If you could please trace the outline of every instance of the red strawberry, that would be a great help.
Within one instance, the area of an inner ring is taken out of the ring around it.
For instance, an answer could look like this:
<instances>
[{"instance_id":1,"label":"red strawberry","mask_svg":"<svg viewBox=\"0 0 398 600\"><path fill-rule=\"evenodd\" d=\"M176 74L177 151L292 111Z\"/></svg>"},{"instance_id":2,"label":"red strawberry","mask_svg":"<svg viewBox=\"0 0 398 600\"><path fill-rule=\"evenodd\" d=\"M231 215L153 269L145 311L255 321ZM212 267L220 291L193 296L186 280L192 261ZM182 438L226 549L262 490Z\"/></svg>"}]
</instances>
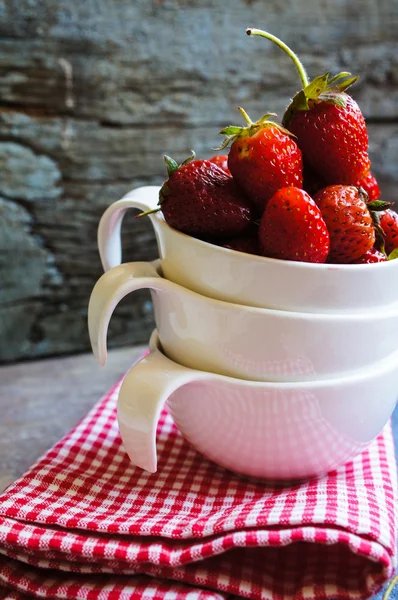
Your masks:
<instances>
[{"instance_id":1,"label":"red strawberry","mask_svg":"<svg viewBox=\"0 0 398 600\"><path fill-rule=\"evenodd\" d=\"M329 233L320 211L312 198L303 190L293 187L286 187L279 190L269 201L260 221L259 232L259 238L260 246L264 255L269 257L297 261L322 263L326 261L329 250Z\"/></svg>"},{"instance_id":2,"label":"red strawberry","mask_svg":"<svg viewBox=\"0 0 398 600\"><path fill-rule=\"evenodd\" d=\"M228 167L228 155L224 154L226 155L216 155L209 159L210 161L211 162L215 164L221 168L230 175L232 175L231 174Z\"/></svg>"},{"instance_id":3,"label":"red strawberry","mask_svg":"<svg viewBox=\"0 0 398 600\"><path fill-rule=\"evenodd\" d=\"M370 167L370 161L367 153L368 139L364 118L356 102L346 94L340 93L340 100L345 104L341 106L328 101L322 101L313 105L309 110L297 110L293 113L288 125L290 130L296 135L298 144L308 162L314 170L322 174L327 183L333 183L337 181L343 184L348 184L357 179L361 179L366 174Z\"/></svg>"},{"instance_id":4,"label":"red strawberry","mask_svg":"<svg viewBox=\"0 0 398 600\"><path fill-rule=\"evenodd\" d=\"M394 211L390 209L384 211L379 214L380 220L380 226L384 232L385 236L384 242L385 246L386 253L389 254L395 249L398 248L398 214Z\"/></svg>"},{"instance_id":5,"label":"red strawberry","mask_svg":"<svg viewBox=\"0 0 398 600\"><path fill-rule=\"evenodd\" d=\"M330 235L330 250L327 262L338 263L349 263L361 257L375 245L375 229L372 217L366 205L367 197L366 193L354 186L334 185L322 189L315 195L314 199L320 209Z\"/></svg>"},{"instance_id":6,"label":"red strawberry","mask_svg":"<svg viewBox=\"0 0 398 600\"><path fill-rule=\"evenodd\" d=\"M383 262L387 261L387 257L381 252L375 248L371 248L371 249L367 251L364 255L357 259L351 262L353 264L366 264Z\"/></svg>"},{"instance_id":7,"label":"red strawberry","mask_svg":"<svg viewBox=\"0 0 398 600\"><path fill-rule=\"evenodd\" d=\"M302 187L302 158L301 153L295 141L291 139L289 132L279 125L269 120L270 114L266 115L254 124L244 110L239 108L247 123L247 127L228 126L219 133L227 135L222 147L226 147L232 141L232 145L228 157L228 166L234 178L238 184L255 204L259 211L263 211L268 201L278 189L289 186Z\"/></svg>"},{"instance_id":8,"label":"red strawberry","mask_svg":"<svg viewBox=\"0 0 398 600\"><path fill-rule=\"evenodd\" d=\"M369 171L367 175L361 179L357 181L354 185L357 187L362 187L366 192L368 196L368 201L378 200L380 196L380 189L377 181L373 174Z\"/></svg>"},{"instance_id":9,"label":"red strawberry","mask_svg":"<svg viewBox=\"0 0 398 600\"><path fill-rule=\"evenodd\" d=\"M366 176L370 168L370 162L368 154L368 136L364 118L357 104L345 91L350 85L356 81L357 77L350 77L350 73L344 72L330 78L328 73L309 82L303 66L296 55L279 39L266 32L255 29L248 29L248 35L258 35L270 39L285 51L292 59L299 73L304 88L295 95L283 118L283 125L295 135L304 159L312 169L323 177L327 184L351 184Z\"/></svg>"},{"instance_id":10,"label":"red strawberry","mask_svg":"<svg viewBox=\"0 0 398 600\"><path fill-rule=\"evenodd\" d=\"M169 157L165 156L166 163L169 177L160 190L159 199L159 204L165 219L168 224L178 230L188 234L220 239L239 235L249 228L252 221L252 208L248 200L244 198L231 176L216 165L207 160L192 160L194 155L179 165Z\"/></svg>"},{"instance_id":11,"label":"red strawberry","mask_svg":"<svg viewBox=\"0 0 398 600\"><path fill-rule=\"evenodd\" d=\"M234 238L233 238L222 243L223 247L250 254L259 255L261 254L259 245L257 237L247 236L243 236Z\"/></svg>"}]
</instances>

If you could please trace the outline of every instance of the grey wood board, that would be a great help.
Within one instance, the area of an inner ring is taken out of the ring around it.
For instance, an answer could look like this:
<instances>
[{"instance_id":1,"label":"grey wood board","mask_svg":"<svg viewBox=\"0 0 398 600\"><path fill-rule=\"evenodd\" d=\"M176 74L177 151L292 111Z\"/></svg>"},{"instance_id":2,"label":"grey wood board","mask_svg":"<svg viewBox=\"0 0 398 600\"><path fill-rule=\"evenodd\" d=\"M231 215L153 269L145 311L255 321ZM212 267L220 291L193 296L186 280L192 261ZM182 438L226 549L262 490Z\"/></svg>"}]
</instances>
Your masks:
<instances>
[{"instance_id":1,"label":"grey wood board","mask_svg":"<svg viewBox=\"0 0 398 600\"><path fill-rule=\"evenodd\" d=\"M88 297L101 271L96 245L96 227L104 208L132 188L164 180L163 152L182 160L193 147L200 157L210 156L220 140L217 132L226 124L240 121L237 106L242 104L254 118L270 110L280 114L299 85L297 73L287 57L269 41L249 38L244 33L246 26L264 27L283 38L299 53L310 75L347 69L361 76L352 90L368 121L373 170L380 181L384 199L398 200L398 54L397 49L398 1L300 0L273 1L215 0L89 0L85 2L48 0L37 3L7 0L1 6L0 35L0 361L73 352L89 349L86 321ZM132 294L118 309L112 322L109 336L110 346L146 342L154 325L149 293ZM124 230L124 259L145 260L157 257L155 239L148 221L128 218Z\"/></svg>"}]
</instances>

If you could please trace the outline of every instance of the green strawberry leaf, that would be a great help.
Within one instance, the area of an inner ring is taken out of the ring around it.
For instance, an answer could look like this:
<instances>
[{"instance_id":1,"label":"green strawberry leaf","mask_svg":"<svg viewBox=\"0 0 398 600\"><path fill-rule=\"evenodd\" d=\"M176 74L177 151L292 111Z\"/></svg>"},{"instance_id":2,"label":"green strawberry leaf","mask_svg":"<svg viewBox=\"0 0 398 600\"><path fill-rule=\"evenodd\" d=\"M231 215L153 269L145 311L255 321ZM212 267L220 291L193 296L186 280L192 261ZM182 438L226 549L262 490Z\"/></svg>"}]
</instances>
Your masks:
<instances>
[{"instance_id":1,"label":"green strawberry leaf","mask_svg":"<svg viewBox=\"0 0 398 600\"><path fill-rule=\"evenodd\" d=\"M355 76L354 77L348 72L342 72L329 79L329 73L317 77L295 95L286 110L281 123L286 127L288 127L293 114L298 111L310 110L313 103L325 102L344 107L346 103L346 98L343 92L359 78Z\"/></svg>"},{"instance_id":2,"label":"green strawberry leaf","mask_svg":"<svg viewBox=\"0 0 398 600\"><path fill-rule=\"evenodd\" d=\"M388 260L391 260L398 259L398 248L395 248L388 256Z\"/></svg>"},{"instance_id":3,"label":"green strawberry leaf","mask_svg":"<svg viewBox=\"0 0 398 600\"><path fill-rule=\"evenodd\" d=\"M275 113L266 113L265 115L260 118L257 122L257 124L261 124L269 120L270 117L277 117L277 114Z\"/></svg>"},{"instance_id":4,"label":"green strawberry leaf","mask_svg":"<svg viewBox=\"0 0 398 600\"><path fill-rule=\"evenodd\" d=\"M179 168L186 165L190 162L195 159L196 155L196 154L192 149L191 151L191 155L187 158L179 165L178 164L175 160L170 157L166 155L164 155L164 160L166 164L168 176L172 176Z\"/></svg>"},{"instance_id":5,"label":"green strawberry leaf","mask_svg":"<svg viewBox=\"0 0 398 600\"><path fill-rule=\"evenodd\" d=\"M343 108L346 106L346 99L342 93L333 91L326 91L322 93L318 96L319 100L339 106Z\"/></svg>"},{"instance_id":6,"label":"green strawberry leaf","mask_svg":"<svg viewBox=\"0 0 398 600\"><path fill-rule=\"evenodd\" d=\"M358 76L351 76L351 73L347 72L342 72L330 79L328 83L328 88L332 88L334 87L340 91L344 91L354 83L358 80ZM345 80L336 85L335 86L336 82L341 79Z\"/></svg>"},{"instance_id":7,"label":"green strawberry leaf","mask_svg":"<svg viewBox=\"0 0 398 600\"><path fill-rule=\"evenodd\" d=\"M393 203L380 200L374 200L376 201L371 201L367 203L367 208L372 211L383 211L389 208L393 205Z\"/></svg>"},{"instance_id":8,"label":"green strawberry leaf","mask_svg":"<svg viewBox=\"0 0 398 600\"><path fill-rule=\"evenodd\" d=\"M329 80L329 85L333 84L334 83L340 79L347 77L351 75L351 73L347 72L341 72L330 79Z\"/></svg>"},{"instance_id":9,"label":"green strawberry leaf","mask_svg":"<svg viewBox=\"0 0 398 600\"><path fill-rule=\"evenodd\" d=\"M225 138L219 147L213 148L212 149L216 151L223 150L229 146L236 138L238 134L234 134L236 135L230 135L226 137ZM220 134L224 133L221 130Z\"/></svg>"},{"instance_id":10,"label":"green strawberry leaf","mask_svg":"<svg viewBox=\"0 0 398 600\"><path fill-rule=\"evenodd\" d=\"M229 136L233 136L239 134L244 129L243 127L235 126L227 126L218 133L224 135Z\"/></svg>"},{"instance_id":11,"label":"green strawberry leaf","mask_svg":"<svg viewBox=\"0 0 398 600\"><path fill-rule=\"evenodd\" d=\"M163 157L166 164L167 169L168 177L169 178L180 168L185 166L196 158L196 153L191 149L191 155L184 160L180 165L173 159L167 155ZM164 182L164 183L159 193L159 198L158 205L161 205L164 200L171 193L167 184L168 180ZM154 210L143 213L138 216L144 216L153 212L159 209Z\"/></svg>"},{"instance_id":12,"label":"green strawberry leaf","mask_svg":"<svg viewBox=\"0 0 398 600\"><path fill-rule=\"evenodd\" d=\"M259 131L268 127L275 127L287 135L294 137L293 134L277 122L270 120L270 117L277 117L276 113L267 113L261 117L258 121L253 122L242 107L238 107L247 124L245 127L233 126L227 126L218 133L226 136L219 148L214 148L214 150L222 150L239 137L250 137Z\"/></svg>"},{"instance_id":13,"label":"green strawberry leaf","mask_svg":"<svg viewBox=\"0 0 398 600\"><path fill-rule=\"evenodd\" d=\"M164 155L164 160L166 164L168 176L170 177L173 174L178 170L178 164L175 160L170 157L166 155Z\"/></svg>"},{"instance_id":14,"label":"green strawberry leaf","mask_svg":"<svg viewBox=\"0 0 398 600\"><path fill-rule=\"evenodd\" d=\"M380 216L378 212L370 210L370 214L373 222L375 233L375 237L378 244L381 252L386 256L385 247L385 233L380 224ZM360 187L359 192L363 191L365 193Z\"/></svg>"},{"instance_id":15,"label":"green strawberry leaf","mask_svg":"<svg viewBox=\"0 0 398 600\"><path fill-rule=\"evenodd\" d=\"M179 166L178 168L186 165L190 162L195 159L196 155L196 154L192 149L191 151L191 155L184 160Z\"/></svg>"},{"instance_id":16,"label":"green strawberry leaf","mask_svg":"<svg viewBox=\"0 0 398 600\"><path fill-rule=\"evenodd\" d=\"M305 87L303 91L307 99L317 99L321 93L323 93L327 88L329 73L324 74L326 75L316 77L307 87Z\"/></svg>"}]
</instances>

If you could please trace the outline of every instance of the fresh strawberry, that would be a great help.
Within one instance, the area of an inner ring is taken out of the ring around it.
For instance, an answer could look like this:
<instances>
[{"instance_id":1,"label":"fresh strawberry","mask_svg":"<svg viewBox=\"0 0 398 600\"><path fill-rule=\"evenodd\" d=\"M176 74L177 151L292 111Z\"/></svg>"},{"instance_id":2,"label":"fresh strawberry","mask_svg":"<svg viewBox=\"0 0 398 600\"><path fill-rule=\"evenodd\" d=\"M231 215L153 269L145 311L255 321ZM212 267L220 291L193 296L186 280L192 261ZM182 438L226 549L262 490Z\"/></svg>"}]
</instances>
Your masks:
<instances>
[{"instance_id":1,"label":"fresh strawberry","mask_svg":"<svg viewBox=\"0 0 398 600\"><path fill-rule=\"evenodd\" d=\"M286 187L279 190L269 201L260 221L259 232L259 240L262 253L268 257L297 261L321 263L325 262L329 251L329 234L320 210L312 198L303 190L296 187Z\"/></svg>"},{"instance_id":2,"label":"fresh strawberry","mask_svg":"<svg viewBox=\"0 0 398 600\"><path fill-rule=\"evenodd\" d=\"M168 179L162 186L159 196L159 204L165 219L168 224L178 230L191 235L204 236L216 239L228 238L242 234L249 228L252 221L252 208L250 203L243 195L231 176L216 165L207 160L193 160L194 154L179 166L171 157L164 156L168 172Z\"/></svg>"},{"instance_id":3,"label":"fresh strawberry","mask_svg":"<svg viewBox=\"0 0 398 600\"><path fill-rule=\"evenodd\" d=\"M370 162L368 154L368 136L364 118L357 104L345 91L352 84L356 81L357 77L351 77L350 73L344 72L330 78L328 73L309 82L304 67L297 57L281 40L266 32L255 29L247 29L248 35L258 35L271 40L284 50L293 61L299 73L303 87L294 97L286 111L282 122L296 137L297 143L302 151L304 159L313 170L321 175L329 186L338 183L350 185L366 176L370 168Z\"/></svg>"},{"instance_id":4,"label":"fresh strawberry","mask_svg":"<svg viewBox=\"0 0 398 600\"><path fill-rule=\"evenodd\" d=\"M289 123L289 129L296 135L298 143L306 159L313 169L322 175L326 182L331 183L338 181L343 184L348 184L365 176L370 167L370 161L367 153L368 139L364 118L356 102L349 95L341 93L340 98L344 105L334 104L330 101L321 101L308 110L299 109L294 112Z\"/></svg>"},{"instance_id":5,"label":"fresh strawberry","mask_svg":"<svg viewBox=\"0 0 398 600\"><path fill-rule=\"evenodd\" d=\"M387 257L381 252L375 248L371 248L371 249L367 251L364 255L357 259L350 264L366 264L383 262L387 261Z\"/></svg>"},{"instance_id":6,"label":"fresh strawberry","mask_svg":"<svg viewBox=\"0 0 398 600\"><path fill-rule=\"evenodd\" d=\"M349 263L361 257L375 245L375 228L372 216L366 205L367 195L360 189L353 186L335 185L322 189L315 195L314 199L320 209L330 235L330 250L327 262L338 263Z\"/></svg>"},{"instance_id":7,"label":"fresh strawberry","mask_svg":"<svg viewBox=\"0 0 398 600\"><path fill-rule=\"evenodd\" d=\"M289 186L301 187L303 182L302 173L302 158L300 150L288 131L278 124L268 119L272 114L266 115L254 124L243 109L239 109L247 123L246 127L229 126L219 132L227 136L222 146L223 149L232 141L231 147L228 157L228 167L237 183L246 193L256 206L260 213L262 213L269 199L281 188Z\"/></svg>"},{"instance_id":8,"label":"fresh strawberry","mask_svg":"<svg viewBox=\"0 0 398 600\"><path fill-rule=\"evenodd\" d=\"M230 175L231 175L230 171L228 167L228 155L224 154L226 155L216 155L209 159L210 161L211 162L215 164L221 168Z\"/></svg>"},{"instance_id":9,"label":"fresh strawberry","mask_svg":"<svg viewBox=\"0 0 398 600\"><path fill-rule=\"evenodd\" d=\"M362 187L366 192L368 196L368 200L371 201L378 200L380 196L380 189L377 181L373 174L369 171L367 175L361 179L357 181L354 185L357 187Z\"/></svg>"},{"instance_id":10,"label":"fresh strawberry","mask_svg":"<svg viewBox=\"0 0 398 600\"><path fill-rule=\"evenodd\" d=\"M226 248L250 254L259 255L261 254L259 245L258 240L256 237L245 235L247 236L238 237L230 239L221 244Z\"/></svg>"},{"instance_id":11,"label":"fresh strawberry","mask_svg":"<svg viewBox=\"0 0 398 600\"><path fill-rule=\"evenodd\" d=\"M398 248L398 214L394 211L388 208L388 210L381 212L379 216L379 222L380 226L384 232L385 237L384 240L385 249L387 254L390 254L394 249Z\"/></svg>"}]
</instances>

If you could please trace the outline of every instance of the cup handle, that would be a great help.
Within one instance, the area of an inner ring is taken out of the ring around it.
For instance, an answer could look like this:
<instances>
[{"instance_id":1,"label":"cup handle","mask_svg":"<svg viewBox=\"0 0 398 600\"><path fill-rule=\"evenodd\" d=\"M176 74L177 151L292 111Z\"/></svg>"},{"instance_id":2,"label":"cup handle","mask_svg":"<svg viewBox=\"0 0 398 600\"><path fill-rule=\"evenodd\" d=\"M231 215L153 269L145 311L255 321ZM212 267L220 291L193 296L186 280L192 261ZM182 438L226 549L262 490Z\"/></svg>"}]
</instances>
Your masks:
<instances>
[{"instance_id":1,"label":"cup handle","mask_svg":"<svg viewBox=\"0 0 398 600\"><path fill-rule=\"evenodd\" d=\"M88 329L92 350L96 360L102 366L106 364L107 356L107 333L110 320L114 310L120 301L127 295L136 290L146 288L156 291L165 291L174 289L178 285L161 278L156 269L159 260L151 262L140 262L126 263L113 268L102 275L94 287L90 297L88 309Z\"/></svg>"},{"instance_id":2,"label":"cup handle","mask_svg":"<svg viewBox=\"0 0 398 600\"><path fill-rule=\"evenodd\" d=\"M117 412L118 423L123 445L131 461L134 465L152 473L156 472L157 468L156 435L157 426L162 409L168 397L178 388L191 381L208 378L208 374L181 366L165 357L157 348L133 366L127 374L124 379L119 392Z\"/></svg>"},{"instance_id":3,"label":"cup handle","mask_svg":"<svg viewBox=\"0 0 398 600\"><path fill-rule=\"evenodd\" d=\"M98 247L103 268L106 271L113 267L120 265L122 261L121 236L121 227L125 213L130 208L137 208L146 211L158 208L159 190L159 186L147 186L136 189L130 192L121 199L108 207L102 216L98 227L97 238Z\"/></svg>"}]
</instances>

